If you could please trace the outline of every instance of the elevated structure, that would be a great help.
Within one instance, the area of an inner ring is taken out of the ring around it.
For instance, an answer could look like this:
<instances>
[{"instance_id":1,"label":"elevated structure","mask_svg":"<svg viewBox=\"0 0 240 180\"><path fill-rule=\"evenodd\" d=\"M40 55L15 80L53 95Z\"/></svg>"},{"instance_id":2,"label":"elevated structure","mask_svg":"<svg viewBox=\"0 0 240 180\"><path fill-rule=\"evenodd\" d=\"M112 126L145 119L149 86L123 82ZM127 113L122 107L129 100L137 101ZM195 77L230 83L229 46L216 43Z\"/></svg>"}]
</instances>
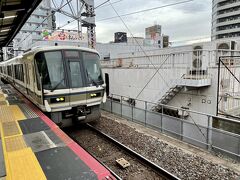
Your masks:
<instances>
[{"instance_id":1,"label":"elevated structure","mask_svg":"<svg viewBox=\"0 0 240 180\"><path fill-rule=\"evenodd\" d=\"M71 23L75 22L77 25L78 39L80 40L78 46L80 45L80 41L84 39L85 41L85 37L83 33L83 28L87 28L87 37L88 47L92 48L96 47L95 22L94 0L70 0L72 1L66 0L59 1L51 0L43 0L39 7L34 11L32 15L28 20L17 37L15 38L14 49L20 49L25 50L31 48L33 43L40 42L39 46L45 43L41 44L41 40L45 40L44 36L53 35L58 29L58 33L63 33L67 31L68 33L68 30L62 28ZM56 15L60 14L67 17L66 23L60 27L56 27Z\"/></svg>"},{"instance_id":2,"label":"elevated structure","mask_svg":"<svg viewBox=\"0 0 240 180\"><path fill-rule=\"evenodd\" d=\"M240 2L237 0L213 0L212 3L213 3L212 8L212 40L227 38L233 38L240 37Z\"/></svg>"},{"instance_id":3,"label":"elevated structure","mask_svg":"<svg viewBox=\"0 0 240 180\"><path fill-rule=\"evenodd\" d=\"M116 58L109 61L102 61L103 72L105 73L105 78L109 78L109 89L110 93L129 97L129 99L139 99L141 100L159 104L165 104L171 106L193 110L216 115L217 100L218 68L218 59L222 56L240 56L238 41L226 41L216 41L203 43L199 43L186 46L181 46L172 48L149 50L144 52L124 53L121 54ZM226 111L240 106L236 101L240 98L235 98L234 103L225 103L224 111ZM234 67L234 73L238 73L240 70L237 63ZM227 77L222 76L219 82L226 81ZM236 92L240 91L240 87L234 87ZM154 105L153 107L148 106L149 109L156 110ZM233 68L234 62L230 62L231 68ZM142 105L140 104L136 104L136 108ZM200 119L196 118L201 124L201 116Z\"/></svg>"},{"instance_id":4,"label":"elevated structure","mask_svg":"<svg viewBox=\"0 0 240 180\"><path fill-rule=\"evenodd\" d=\"M87 28L88 42L88 46L91 48L95 48L96 45L95 20L94 0L71 0L73 1L65 0L57 2L53 0L52 1L52 6L53 4L52 10L55 12L60 13L66 16L71 18L76 21L77 21L77 28L79 33L80 39L82 36L82 29L83 27Z\"/></svg>"}]
</instances>

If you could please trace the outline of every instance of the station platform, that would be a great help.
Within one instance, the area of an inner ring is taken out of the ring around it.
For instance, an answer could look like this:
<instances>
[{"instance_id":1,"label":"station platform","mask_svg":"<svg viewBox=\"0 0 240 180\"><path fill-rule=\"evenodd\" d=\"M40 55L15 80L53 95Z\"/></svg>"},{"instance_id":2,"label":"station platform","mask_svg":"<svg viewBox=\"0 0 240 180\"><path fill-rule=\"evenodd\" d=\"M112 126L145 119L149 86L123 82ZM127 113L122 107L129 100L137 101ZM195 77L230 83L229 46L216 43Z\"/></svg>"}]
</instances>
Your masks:
<instances>
[{"instance_id":1,"label":"station platform","mask_svg":"<svg viewBox=\"0 0 240 180\"><path fill-rule=\"evenodd\" d=\"M10 85L0 84L0 147L0 180L5 179L22 180L59 179L102 179L114 179L110 172L96 160L70 138L55 124L35 106L12 87Z\"/></svg>"}]
</instances>

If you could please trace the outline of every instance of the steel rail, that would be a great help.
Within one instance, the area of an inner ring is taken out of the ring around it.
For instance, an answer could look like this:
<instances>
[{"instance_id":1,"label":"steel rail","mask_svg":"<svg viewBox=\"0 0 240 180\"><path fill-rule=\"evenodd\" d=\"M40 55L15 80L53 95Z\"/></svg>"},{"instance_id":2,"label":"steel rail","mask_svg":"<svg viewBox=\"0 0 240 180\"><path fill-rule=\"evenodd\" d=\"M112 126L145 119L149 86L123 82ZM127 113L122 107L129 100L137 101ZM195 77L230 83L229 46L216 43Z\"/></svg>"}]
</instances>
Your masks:
<instances>
[{"instance_id":1,"label":"steel rail","mask_svg":"<svg viewBox=\"0 0 240 180\"><path fill-rule=\"evenodd\" d=\"M112 170L102 162L99 160L98 159L95 155L90 152L80 144L76 138L65 131L63 132L67 133L68 136L76 143L80 146L82 147L80 148L82 148L96 160L110 172L116 179L117 180L122 180L122 178L120 177ZM69 131L69 130L67 127L68 131ZM87 126L89 126L88 124Z\"/></svg>"},{"instance_id":2,"label":"steel rail","mask_svg":"<svg viewBox=\"0 0 240 180\"><path fill-rule=\"evenodd\" d=\"M174 180L179 180L181 179L177 177L161 167L147 159L140 154L131 149L108 135L95 128L91 125L87 123L86 126L103 136L122 149L126 151L130 154L136 157L144 163L155 170L157 173L161 174L164 178Z\"/></svg>"}]
</instances>

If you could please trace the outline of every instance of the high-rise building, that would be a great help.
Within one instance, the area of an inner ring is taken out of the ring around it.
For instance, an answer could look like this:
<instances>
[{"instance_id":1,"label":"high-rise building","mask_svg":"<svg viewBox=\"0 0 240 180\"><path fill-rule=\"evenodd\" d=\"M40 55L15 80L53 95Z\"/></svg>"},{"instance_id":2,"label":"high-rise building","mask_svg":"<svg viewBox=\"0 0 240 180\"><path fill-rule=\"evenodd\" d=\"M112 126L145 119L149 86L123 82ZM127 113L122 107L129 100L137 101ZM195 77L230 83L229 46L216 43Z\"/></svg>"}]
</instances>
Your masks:
<instances>
[{"instance_id":1,"label":"high-rise building","mask_svg":"<svg viewBox=\"0 0 240 180\"><path fill-rule=\"evenodd\" d=\"M54 25L55 17L51 10L51 5L50 0L43 0L38 7L34 10L32 14L24 25L21 29L20 31L14 39L14 48L17 49L21 49L21 47L27 47L27 44L32 43L33 43L42 39L42 31L45 29L51 30L54 29Z\"/></svg>"},{"instance_id":2,"label":"high-rise building","mask_svg":"<svg viewBox=\"0 0 240 180\"><path fill-rule=\"evenodd\" d=\"M240 0L213 0L212 3L212 40L227 38L231 38L240 37Z\"/></svg>"},{"instance_id":3,"label":"high-rise building","mask_svg":"<svg viewBox=\"0 0 240 180\"><path fill-rule=\"evenodd\" d=\"M161 36L161 25L156 25L146 28L145 29L145 38L148 39L156 40L157 38Z\"/></svg>"},{"instance_id":4,"label":"high-rise building","mask_svg":"<svg viewBox=\"0 0 240 180\"><path fill-rule=\"evenodd\" d=\"M169 36L163 35L162 33L162 29L161 25L156 25L146 28L145 29L145 39L144 44L147 45L156 46L160 48L165 48L169 46Z\"/></svg>"}]
</instances>

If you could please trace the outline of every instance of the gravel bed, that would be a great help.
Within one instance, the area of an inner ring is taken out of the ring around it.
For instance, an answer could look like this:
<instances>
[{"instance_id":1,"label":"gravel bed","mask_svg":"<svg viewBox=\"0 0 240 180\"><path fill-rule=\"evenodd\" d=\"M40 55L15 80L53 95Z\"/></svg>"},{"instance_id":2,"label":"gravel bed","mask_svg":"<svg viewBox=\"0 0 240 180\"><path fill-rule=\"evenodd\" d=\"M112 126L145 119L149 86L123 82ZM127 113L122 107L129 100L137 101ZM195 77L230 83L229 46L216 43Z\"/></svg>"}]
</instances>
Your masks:
<instances>
[{"instance_id":1,"label":"gravel bed","mask_svg":"<svg viewBox=\"0 0 240 180\"><path fill-rule=\"evenodd\" d=\"M71 136L72 136L77 140L79 144L89 152L94 155L97 159L103 163L108 167L115 173L120 177L123 179L140 180L151 179L162 180L163 178L158 174L152 171L152 169L147 167L134 158L134 157L130 156L122 150L117 147L112 143L105 139L104 137L100 136L96 133L86 128L87 129L83 129L71 132ZM130 164L130 166L124 169L117 164L116 160L120 158L123 158L127 160Z\"/></svg>"},{"instance_id":2,"label":"gravel bed","mask_svg":"<svg viewBox=\"0 0 240 180\"><path fill-rule=\"evenodd\" d=\"M120 142L126 145L158 165L182 179L211 179L215 180L232 179L240 180L240 174L232 170L211 162L201 157L186 152L181 149L168 144L158 139L139 132L134 128L122 123L113 120L114 118L103 118L97 123L91 124L95 127L114 138Z\"/></svg>"}]
</instances>

